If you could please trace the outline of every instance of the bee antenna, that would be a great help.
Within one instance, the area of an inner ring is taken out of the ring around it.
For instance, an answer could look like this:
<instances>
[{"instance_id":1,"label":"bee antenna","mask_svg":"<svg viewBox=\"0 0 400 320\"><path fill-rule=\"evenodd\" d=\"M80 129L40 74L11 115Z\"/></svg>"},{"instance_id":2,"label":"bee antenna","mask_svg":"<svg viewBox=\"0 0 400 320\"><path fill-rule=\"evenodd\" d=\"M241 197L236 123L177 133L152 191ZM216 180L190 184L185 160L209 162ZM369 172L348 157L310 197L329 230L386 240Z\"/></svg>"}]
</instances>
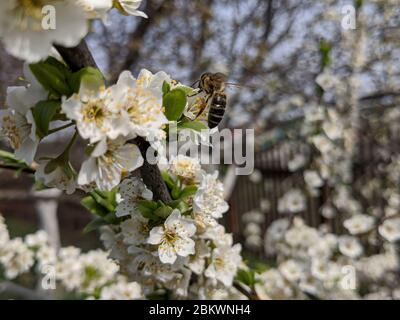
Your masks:
<instances>
[{"instance_id":1,"label":"bee antenna","mask_svg":"<svg viewBox=\"0 0 400 320\"><path fill-rule=\"evenodd\" d=\"M198 83L201 81L200 80L201 79L197 80L190 86L193 87Z\"/></svg>"}]
</instances>

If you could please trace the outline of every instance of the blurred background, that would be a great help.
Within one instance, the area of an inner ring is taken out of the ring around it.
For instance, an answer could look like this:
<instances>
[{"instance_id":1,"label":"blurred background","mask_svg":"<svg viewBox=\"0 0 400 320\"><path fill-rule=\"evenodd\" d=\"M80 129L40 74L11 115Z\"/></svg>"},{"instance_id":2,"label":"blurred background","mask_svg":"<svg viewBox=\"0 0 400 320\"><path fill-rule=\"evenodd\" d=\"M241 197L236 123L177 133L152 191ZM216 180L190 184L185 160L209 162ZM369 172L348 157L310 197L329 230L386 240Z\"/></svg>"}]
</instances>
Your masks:
<instances>
[{"instance_id":1,"label":"blurred background","mask_svg":"<svg viewBox=\"0 0 400 320\"><path fill-rule=\"evenodd\" d=\"M384 217L387 207L400 208L400 201L389 203L392 194L398 194L398 180L388 182L388 177L398 174L396 167L399 162L399 132L400 12L399 1L279 0L201 0L197 1L177 0L144 0L141 7L150 19L126 18L114 13L105 23L95 22L87 41L99 66L112 84L123 70L130 70L136 75L142 67L155 72L163 70L180 82L191 84L205 72L222 72L228 75L229 81L242 86L228 88L228 109L220 128L253 128L256 133L255 172L249 176L233 176L231 166L222 167L230 209L225 218L225 225L245 247L249 255L259 258L265 257L264 232L285 210L279 207L279 201L289 190L301 190L305 203L299 213L309 225L316 227L322 226L337 234L343 232L341 211L345 211L353 198L358 204L357 211ZM32 231L43 224L42 212L50 212L57 217L62 245L74 244L88 250L99 245L96 234L82 234L82 228L93 218L79 203L81 195L71 196L33 192L33 181L29 175L2 170L0 174L0 211L5 217L12 234L19 235ZM352 143L338 144L337 150L346 150L352 159L336 163L345 163L348 177L322 174L324 168L311 139L313 127L312 118L323 104L324 110L335 109L338 115L331 117L329 133L341 131L344 126L352 132ZM22 64L0 49L0 106L4 107L6 87L21 83ZM347 4L359 9L356 15L356 30L347 30L342 25L347 13L342 10ZM317 169L324 183L317 183L312 179L305 179L304 171ZM57 150L59 136L44 145L49 150ZM337 197L343 184L351 194L344 200ZM350 119L350 123L342 124L341 119ZM75 161L79 161L81 154L75 154ZM8 146L4 144L0 147L7 150Z\"/></svg>"}]
</instances>

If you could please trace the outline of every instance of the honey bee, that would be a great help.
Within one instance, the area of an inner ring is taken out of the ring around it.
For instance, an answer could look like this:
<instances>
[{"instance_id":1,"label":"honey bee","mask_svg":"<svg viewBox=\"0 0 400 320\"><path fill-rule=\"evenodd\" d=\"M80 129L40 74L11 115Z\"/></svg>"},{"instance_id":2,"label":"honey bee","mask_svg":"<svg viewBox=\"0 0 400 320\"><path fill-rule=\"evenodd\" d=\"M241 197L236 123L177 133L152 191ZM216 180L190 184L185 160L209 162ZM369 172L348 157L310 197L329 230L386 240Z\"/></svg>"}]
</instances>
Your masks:
<instances>
[{"instance_id":1,"label":"honey bee","mask_svg":"<svg viewBox=\"0 0 400 320\"><path fill-rule=\"evenodd\" d=\"M225 88L227 77L224 73L210 73L208 72L201 75L200 79L196 81L194 85L198 82L198 93L205 92L207 96L206 103L204 103L198 114L196 118L198 118L204 111L209 104L208 123L209 128L217 127L223 118L226 109L227 103L227 98L225 92Z\"/></svg>"}]
</instances>

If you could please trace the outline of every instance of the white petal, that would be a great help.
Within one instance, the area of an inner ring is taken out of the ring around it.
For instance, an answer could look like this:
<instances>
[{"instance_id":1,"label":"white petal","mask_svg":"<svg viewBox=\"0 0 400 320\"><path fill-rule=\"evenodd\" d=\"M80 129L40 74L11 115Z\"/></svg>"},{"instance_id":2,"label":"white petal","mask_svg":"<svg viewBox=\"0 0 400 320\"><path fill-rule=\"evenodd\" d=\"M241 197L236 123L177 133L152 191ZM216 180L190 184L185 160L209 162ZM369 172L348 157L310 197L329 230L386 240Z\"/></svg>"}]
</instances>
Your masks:
<instances>
[{"instance_id":1,"label":"white petal","mask_svg":"<svg viewBox=\"0 0 400 320\"><path fill-rule=\"evenodd\" d=\"M172 264L176 261L177 257L176 253L173 247L169 245L160 245L158 249L158 251L159 257L161 262L165 263Z\"/></svg>"},{"instance_id":2,"label":"white petal","mask_svg":"<svg viewBox=\"0 0 400 320\"><path fill-rule=\"evenodd\" d=\"M154 227L150 232L149 239L148 237L147 243L152 244L159 244L162 240L164 233L164 229L161 227Z\"/></svg>"}]
</instances>

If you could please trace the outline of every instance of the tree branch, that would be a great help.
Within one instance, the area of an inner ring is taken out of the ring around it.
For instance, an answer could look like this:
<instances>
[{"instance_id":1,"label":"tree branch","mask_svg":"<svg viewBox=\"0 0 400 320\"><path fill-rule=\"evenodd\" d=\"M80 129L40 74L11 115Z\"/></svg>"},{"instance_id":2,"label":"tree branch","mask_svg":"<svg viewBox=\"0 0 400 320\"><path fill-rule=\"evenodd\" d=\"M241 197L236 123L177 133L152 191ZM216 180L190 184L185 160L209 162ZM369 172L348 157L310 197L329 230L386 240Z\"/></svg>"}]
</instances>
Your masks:
<instances>
[{"instance_id":1,"label":"tree branch","mask_svg":"<svg viewBox=\"0 0 400 320\"><path fill-rule=\"evenodd\" d=\"M32 168L28 167L26 168L22 168L15 166L11 165L3 164L0 163L0 169L11 170L16 171L20 171L29 174L34 174L36 170Z\"/></svg>"},{"instance_id":2,"label":"tree branch","mask_svg":"<svg viewBox=\"0 0 400 320\"><path fill-rule=\"evenodd\" d=\"M134 142L139 148L144 159L144 164L140 168L140 174L144 182L150 189L153 193L155 200L160 200L166 203L172 201L166 185L162 178L160 171L156 165L149 164L146 159L146 152L150 145L146 140L141 137L137 137ZM97 68L97 66L84 40L77 47L71 48L66 48L58 46L56 47L61 56L73 71L76 71L89 66Z\"/></svg>"},{"instance_id":3,"label":"tree branch","mask_svg":"<svg viewBox=\"0 0 400 320\"><path fill-rule=\"evenodd\" d=\"M48 296L35 291L24 287L9 281L3 281L5 282L0 282L0 293L9 293L28 300L48 300L49 298Z\"/></svg>"},{"instance_id":4,"label":"tree branch","mask_svg":"<svg viewBox=\"0 0 400 320\"><path fill-rule=\"evenodd\" d=\"M260 300L260 299L257 294L253 289L252 292L250 292L247 290L240 284L236 282L234 282L233 285L233 287L239 291L239 292L245 296L250 300Z\"/></svg>"},{"instance_id":5,"label":"tree branch","mask_svg":"<svg viewBox=\"0 0 400 320\"><path fill-rule=\"evenodd\" d=\"M78 71L85 67L91 67L98 68L96 63L85 41L83 39L79 45L73 48L67 48L60 46L56 45L55 47L69 67L70 67L72 71Z\"/></svg>"}]
</instances>

